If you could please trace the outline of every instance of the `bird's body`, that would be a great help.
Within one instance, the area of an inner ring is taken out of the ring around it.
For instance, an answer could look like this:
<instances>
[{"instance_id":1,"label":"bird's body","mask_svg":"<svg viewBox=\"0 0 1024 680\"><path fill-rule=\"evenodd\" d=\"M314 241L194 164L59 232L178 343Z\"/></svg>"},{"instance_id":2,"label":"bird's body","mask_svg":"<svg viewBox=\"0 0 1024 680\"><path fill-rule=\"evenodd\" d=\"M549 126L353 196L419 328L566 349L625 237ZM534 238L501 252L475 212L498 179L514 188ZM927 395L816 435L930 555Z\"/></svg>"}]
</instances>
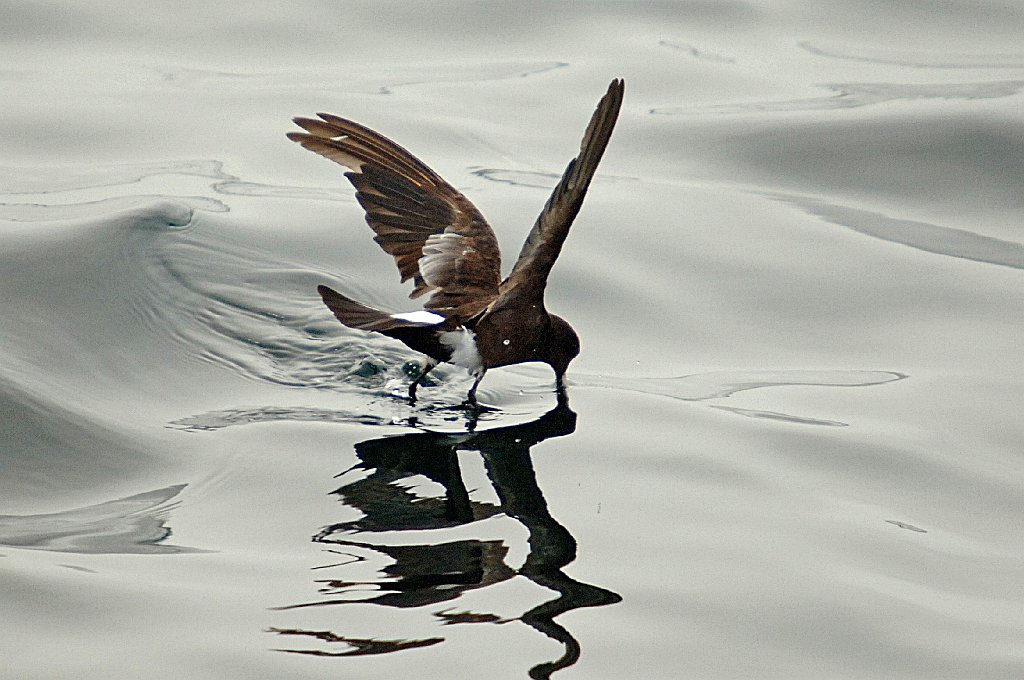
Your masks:
<instances>
[{"instance_id":1,"label":"bird's body","mask_svg":"<svg viewBox=\"0 0 1024 680\"><path fill-rule=\"evenodd\" d=\"M403 281L412 279L415 285L410 297L431 293L423 311L393 314L365 306L323 285L318 288L325 304L345 326L391 336L429 358L419 377L410 385L410 397L415 400L416 388L431 369L442 361L463 367L476 379L467 399L474 404L476 388L488 369L536 360L552 366L560 395L564 390L564 371L579 352L579 338L567 322L545 310L543 294L548 276L582 201L612 132L622 102L623 82L615 79L598 106L584 136L580 153L569 165L533 227L511 273L503 281L500 276L500 254L494 234L478 210L465 197L402 147L358 123L327 114L319 114L319 119L294 119L306 132L288 133L290 139L344 166L378 244L395 259Z\"/></svg>"}]
</instances>

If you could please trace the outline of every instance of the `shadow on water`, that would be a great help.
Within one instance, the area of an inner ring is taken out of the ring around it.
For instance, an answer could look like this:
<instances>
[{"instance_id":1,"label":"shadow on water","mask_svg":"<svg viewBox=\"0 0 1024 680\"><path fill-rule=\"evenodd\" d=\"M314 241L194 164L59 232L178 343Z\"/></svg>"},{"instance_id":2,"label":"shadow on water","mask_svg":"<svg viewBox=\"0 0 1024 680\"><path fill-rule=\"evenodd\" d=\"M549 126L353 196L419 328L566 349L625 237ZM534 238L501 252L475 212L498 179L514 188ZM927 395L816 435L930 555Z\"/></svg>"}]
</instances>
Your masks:
<instances>
[{"instance_id":1,"label":"shadow on water","mask_svg":"<svg viewBox=\"0 0 1024 680\"><path fill-rule=\"evenodd\" d=\"M562 570L576 558L577 544L569 530L552 517L534 471L530 448L549 438L566 436L575 432L577 416L564 402L532 422L477 432L449 433L417 432L368 440L354 446L360 462L350 471L363 471L366 475L333 491L343 503L364 513L360 519L326 526L312 540L328 547L331 553L347 554L348 550L367 551L392 561L373 582L328 579L319 582L323 599L278 608L286 610L359 603L398 608L433 607L459 599L463 594L523 576L538 585L557 593L557 597L538 605L511 619L490 613L438 610L432 614L446 625L472 623L504 624L517 620L563 645L564 651L556 660L535 665L529 672L531 678L547 678L560 669L573 665L581 655L580 642L556 618L574 609L615 604L622 598L612 591L574 580ZM527 557L518 569L507 564L508 548L504 541L471 539L437 543L390 545L372 537L378 533L434 530L464 525L503 513L521 523L529 532ZM414 640L380 640L349 637L328 631L275 628L270 632L348 645L343 651L291 648L279 651L324 656L350 656L385 653L441 643L445 639L437 637ZM479 452L489 481L497 495L498 505L471 499L459 460L459 451ZM425 498L413 494L402 482L421 475L444 488L441 497ZM376 588L369 597L358 599L371 586Z\"/></svg>"}]
</instances>

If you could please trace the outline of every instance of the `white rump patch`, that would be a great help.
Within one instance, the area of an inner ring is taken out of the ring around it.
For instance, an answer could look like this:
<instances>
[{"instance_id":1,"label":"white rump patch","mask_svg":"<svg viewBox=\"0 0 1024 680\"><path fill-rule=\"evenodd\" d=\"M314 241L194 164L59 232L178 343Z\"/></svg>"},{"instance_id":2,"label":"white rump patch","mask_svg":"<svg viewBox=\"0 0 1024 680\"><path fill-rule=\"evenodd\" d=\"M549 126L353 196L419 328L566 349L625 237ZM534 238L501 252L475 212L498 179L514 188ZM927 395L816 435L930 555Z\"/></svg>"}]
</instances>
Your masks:
<instances>
[{"instance_id":1,"label":"white rump patch","mask_svg":"<svg viewBox=\"0 0 1024 680\"><path fill-rule=\"evenodd\" d=\"M482 371L483 367L481 358L477 350L475 333L463 327L456 330L440 333L439 338L441 344L452 351L452 356L448 363L465 368L472 374L476 376Z\"/></svg>"},{"instance_id":2,"label":"white rump patch","mask_svg":"<svg viewBox=\"0 0 1024 680\"><path fill-rule=\"evenodd\" d=\"M390 316L395 319L417 323L434 325L439 324L445 321L444 317L438 314L423 310L405 313L393 314Z\"/></svg>"}]
</instances>

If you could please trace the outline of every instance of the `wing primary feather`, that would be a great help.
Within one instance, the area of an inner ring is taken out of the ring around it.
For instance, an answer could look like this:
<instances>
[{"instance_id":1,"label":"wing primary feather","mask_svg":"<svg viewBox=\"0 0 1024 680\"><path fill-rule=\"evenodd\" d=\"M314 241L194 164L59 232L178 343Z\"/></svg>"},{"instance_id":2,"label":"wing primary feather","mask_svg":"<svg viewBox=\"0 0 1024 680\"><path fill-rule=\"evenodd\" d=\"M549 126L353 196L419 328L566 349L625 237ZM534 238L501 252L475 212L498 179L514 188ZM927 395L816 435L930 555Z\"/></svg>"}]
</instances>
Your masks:
<instances>
[{"instance_id":1,"label":"wing primary feather","mask_svg":"<svg viewBox=\"0 0 1024 680\"><path fill-rule=\"evenodd\" d=\"M498 304L516 299L528 298L541 302L549 273L560 252L573 221L581 208L586 193L609 141L620 111L624 92L624 81L615 78L599 102L583 136L578 156L570 161L526 239L513 270L501 285Z\"/></svg>"},{"instance_id":2,"label":"wing primary feather","mask_svg":"<svg viewBox=\"0 0 1024 680\"><path fill-rule=\"evenodd\" d=\"M433 293L424 305L427 310L454 318L468 318L482 311L497 295L500 278L500 255L496 238L486 221L473 204L415 156L383 135L353 121L321 112L318 119L300 117L293 120L304 132L289 132L287 138L347 168L346 177L355 188L357 200L365 212L367 222L375 234L374 239L382 249L393 257L403 282L412 279L415 287L409 297ZM432 238L447 234L458 235L461 248L445 247L425 255L424 248ZM430 269L430 275L425 275L424 268Z\"/></svg>"}]
</instances>

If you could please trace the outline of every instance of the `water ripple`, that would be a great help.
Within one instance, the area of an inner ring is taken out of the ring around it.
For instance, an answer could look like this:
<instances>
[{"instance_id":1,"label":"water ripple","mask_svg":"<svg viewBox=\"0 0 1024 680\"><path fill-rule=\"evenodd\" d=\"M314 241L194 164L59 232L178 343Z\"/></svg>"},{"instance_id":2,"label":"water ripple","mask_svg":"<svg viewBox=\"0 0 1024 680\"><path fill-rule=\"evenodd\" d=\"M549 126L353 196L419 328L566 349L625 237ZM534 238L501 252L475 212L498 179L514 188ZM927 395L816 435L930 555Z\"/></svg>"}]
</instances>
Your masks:
<instances>
[{"instance_id":1,"label":"water ripple","mask_svg":"<svg viewBox=\"0 0 1024 680\"><path fill-rule=\"evenodd\" d=\"M922 68L949 69L985 69L1024 68L1024 54L996 54L974 53L962 54L927 51L897 50L858 46L853 47L836 45L829 47L823 47L809 41L802 41L797 46L815 55L836 59Z\"/></svg>"},{"instance_id":2,"label":"water ripple","mask_svg":"<svg viewBox=\"0 0 1024 680\"><path fill-rule=\"evenodd\" d=\"M519 187L544 189L549 190L554 188L561 176L561 173L551 173L535 171L528 171L498 168L478 168L472 168L472 174L485 180ZM595 183L614 182L632 182L641 181L636 177L604 174L595 178Z\"/></svg>"},{"instance_id":3,"label":"water ripple","mask_svg":"<svg viewBox=\"0 0 1024 680\"><path fill-rule=\"evenodd\" d=\"M198 549L162 543L171 536L171 529L166 526L166 515L178 504L172 501L187 485L180 484L102 503L55 513L28 515L0 515L0 544L18 548L56 552L87 554L157 554L203 552Z\"/></svg>"},{"instance_id":4,"label":"water ripple","mask_svg":"<svg viewBox=\"0 0 1024 680\"><path fill-rule=\"evenodd\" d=\"M651 108L649 112L655 115L693 115L703 113L789 112L851 109L896 101L933 100L978 100L1010 97L1019 94L1024 87L1024 81L1018 80L966 83L912 84L890 83L843 83L827 84L823 86L837 93L831 96L788 100L702 106L672 106Z\"/></svg>"},{"instance_id":5,"label":"water ripple","mask_svg":"<svg viewBox=\"0 0 1024 680\"><path fill-rule=\"evenodd\" d=\"M657 45L682 52L692 58L711 62L732 64L737 60L733 57L726 56L702 49L688 43L683 43L667 40L660 40Z\"/></svg>"},{"instance_id":6,"label":"water ripple","mask_svg":"<svg viewBox=\"0 0 1024 680\"><path fill-rule=\"evenodd\" d=\"M571 375L573 386L611 388L661 396L687 401L702 401L729 397L741 391L773 387L794 386L839 387L861 387L879 385L904 379L906 375L890 371L852 370L756 370L752 371L718 371L665 378L651 377L619 377L599 375Z\"/></svg>"},{"instance_id":7,"label":"water ripple","mask_svg":"<svg viewBox=\"0 0 1024 680\"><path fill-rule=\"evenodd\" d=\"M50 167L30 167L0 166L0 183L4 188L4 194L50 194L67 191L132 184L153 176L174 174L195 176L220 180L232 180L237 178L224 172L222 162L215 160L187 160L183 161L155 161L151 162L106 164L101 163L75 166L62 166L57 173Z\"/></svg>"},{"instance_id":8,"label":"water ripple","mask_svg":"<svg viewBox=\"0 0 1024 680\"><path fill-rule=\"evenodd\" d=\"M473 428L480 421L498 421L499 411L485 409L478 413L459 405L443 404L440 399L429 400L434 402L412 408L400 397L396 400L372 399L351 409L292 406L266 406L217 410L181 418L168 423L169 428L192 432L214 431L234 426L273 422L295 422L349 424L376 426L390 426L401 425L419 428L429 427L434 429L455 426L458 431L463 431L469 422ZM503 422L508 414L501 411L500 415Z\"/></svg>"},{"instance_id":9,"label":"water ripple","mask_svg":"<svg viewBox=\"0 0 1024 680\"><path fill-rule=\"evenodd\" d=\"M282 198L308 200L356 202L352 192L341 189L330 189L273 185L237 180L227 180L213 184L211 188L219 194L256 197L263 198Z\"/></svg>"},{"instance_id":10,"label":"water ripple","mask_svg":"<svg viewBox=\"0 0 1024 680\"><path fill-rule=\"evenodd\" d=\"M15 222L36 222L66 220L79 220L115 212L144 209L167 199L165 195L131 195L74 203L0 203L0 220ZM182 203L192 210L200 210L208 212L229 212L229 207L221 201L201 196L176 196L175 201Z\"/></svg>"},{"instance_id":11,"label":"water ripple","mask_svg":"<svg viewBox=\"0 0 1024 680\"><path fill-rule=\"evenodd\" d=\"M296 406L269 406L223 409L180 418L168 423L168 427L192 432L213 431L233 426L282 421L394 426L401 425L417 428L452 428L474 430L479 422L508 422L517 417L536 415L539 404L528 397L551 391L547 381L529 380L530 368L511 368L503 374L515 382L484 393L486 399L501 402L501 409L486 409L481 412L447 403L453 393L425 391L429 396L422 397L414 407L405 400L405 380L390 381L391 390L364 401L349 409ZM888 371L792 371L723 371L666 378L649 377L641 378L572 373L569 381L573 389L604 388L661 396L684 401L700 402L727 398L741 391L774 387L808 386L821 387L863 387L883 384L903 379L908 376ZM840 427L848 425L839 421L709 403L712 408L740 416L804 425ZM512 395L517 392L527 397L517 402Z\"/></svg>"},{"instance_id":12,"label":"water ripple","mask_svg":"<svg viewBox=\"0 0 1024 680\"><path fill-rule=\"evenodd\" d=\"M879 213L832 204L819 199L782 195L778 195L779 198L831 223L843 226L866 235L931 253L1024 270L1024 244L990 237L966 230L942 226L919 221L895 219Z\"/></svg>"},{"instance_id":13,"label":"water ripple","mask_svg":"<svg viewBox=\"0 0 1024 680\"><path fill-rule=\"evenodd\" d=\"M257 73L229 72L190 68L163 69L156 72L165 83L192 89L214 89L221 93L226 90L243 91L299 91L304 93L325 88L325 84L330 83L332 92L389 95L397 88L429 84L483 82L533 76L569 66L565 61L514 61L510 62L479 62L471 64L438 64L434 62L408 65L394 69L395 76L382 75L372 69L320 70L300 70Z\"/></svg>"}]
</instances>

